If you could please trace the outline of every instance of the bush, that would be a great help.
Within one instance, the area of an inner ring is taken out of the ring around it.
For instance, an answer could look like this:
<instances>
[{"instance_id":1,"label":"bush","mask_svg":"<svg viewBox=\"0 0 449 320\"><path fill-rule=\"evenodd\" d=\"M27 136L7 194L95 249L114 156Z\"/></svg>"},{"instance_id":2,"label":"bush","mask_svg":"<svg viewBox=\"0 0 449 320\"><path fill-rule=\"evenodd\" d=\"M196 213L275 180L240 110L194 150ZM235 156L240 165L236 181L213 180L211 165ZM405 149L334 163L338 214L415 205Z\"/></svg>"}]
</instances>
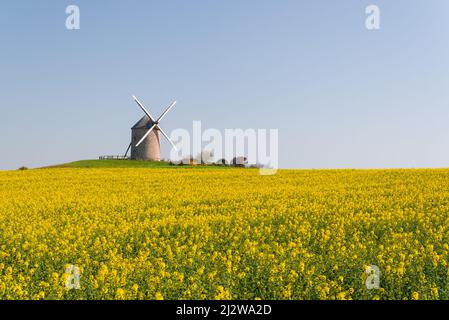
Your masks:
<instances>
[{"instance_id":1,"label":"bush","mask_svg":"<svg viewBox=\"0 0 449 320\"><path fill-rule=\"evenodd\" d=\"M27 170L29 169L25 166L23 166L18 169L19 170Z\"/></svg>"}]
</instances>

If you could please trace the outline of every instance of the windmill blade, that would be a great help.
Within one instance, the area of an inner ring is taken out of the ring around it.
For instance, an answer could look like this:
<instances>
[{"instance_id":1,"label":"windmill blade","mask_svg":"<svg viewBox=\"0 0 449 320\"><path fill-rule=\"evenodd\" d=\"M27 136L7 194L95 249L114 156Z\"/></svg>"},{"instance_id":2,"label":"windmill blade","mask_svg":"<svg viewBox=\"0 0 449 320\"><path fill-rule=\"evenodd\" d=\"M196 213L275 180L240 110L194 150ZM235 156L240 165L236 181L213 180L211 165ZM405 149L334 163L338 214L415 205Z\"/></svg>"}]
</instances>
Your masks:
<instances>
[{"instance_id":1,"label":"windmill blade","mask_svg":"<svg viewBox=\"0 0 449 320\"><path fill-rule=\"evenodd\" d=\"M124 158L126 158L130 148L131 148L132 142L131 142L126 150L125 155L124 153Z\"/></svg>"},{"instance_id":2,"label":"windmill blade","mask_svg":"<svg viewBox=\"0 0 449 320\"><path fill-rule=\"evenodd\" d=\"M165 132L158 126L158 129L170 143L176 151L178 151L177 147L175 145Z\"/></svg>"},{"instance_id":3,"label":"windmill blade","mask_svg":"<svg viewBox=\"0 0 449 320\"><path fill-rule=\"evenodd\" d=\"M132 96L134 100L144 112L151 120L153 122L155 122L154 118L150 115L150 114L145 108L139 100L133 95L134 96Z\"/></svg>"},{"instance_id":4,"label":"windmill blade","mask_svg":"<svg viewBox=\"0 0 449 320\"><path fill-rule=\"evenodd\" d=\"M161 115L157 120L156 122L160 122L162 119L169 111L177 102L178 101L174 101Z\"/></svg>"},{"instance_id":5,"label":"windmill blade","mask_svg":"<svg viewBox=\"0 0 449 320\"><path fill-rule=\"evenodd\" d=\"M136 145L137 148L145 139L157 125L158 124L153 124L153 125L145 134L139 141Z\"/></svg>"}]
</instances>

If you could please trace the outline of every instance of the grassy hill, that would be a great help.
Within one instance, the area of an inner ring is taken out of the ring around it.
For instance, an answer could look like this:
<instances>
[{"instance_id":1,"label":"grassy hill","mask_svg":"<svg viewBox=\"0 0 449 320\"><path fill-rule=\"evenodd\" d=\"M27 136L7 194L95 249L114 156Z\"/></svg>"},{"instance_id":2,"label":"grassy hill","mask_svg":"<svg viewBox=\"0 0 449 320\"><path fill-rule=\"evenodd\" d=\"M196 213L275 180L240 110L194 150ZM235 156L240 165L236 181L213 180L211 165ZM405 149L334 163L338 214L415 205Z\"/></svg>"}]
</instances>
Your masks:
<instances>
[{"instance_id":1,"label":"grassy hill","mask_svg":"<svg viewBox=\"0 0 449 320\"><path fill-rule=\"evenodd\" d=\"M81 160L73 162L67 163L46 167L44 168L158 168L171 167L168 162L159 161L161 162L153 161L149 161L111 160Z\"/></svg>"},{"instance_id":2,"label":"grassy hill","mask_svg":"<svg viewBox=\"0 0 449 320\"><path fill-rule=\"evenodd\" d=\"M44 167L45 169L50 168L216 168L214 169L222 168L229 168L229 167L214 165L203 165L191 166L187 165L179 166L170 165L168 162L162 161L148 161L126 160L80 160L78 161L50 166Z\"/></svg>"}]
</instances>

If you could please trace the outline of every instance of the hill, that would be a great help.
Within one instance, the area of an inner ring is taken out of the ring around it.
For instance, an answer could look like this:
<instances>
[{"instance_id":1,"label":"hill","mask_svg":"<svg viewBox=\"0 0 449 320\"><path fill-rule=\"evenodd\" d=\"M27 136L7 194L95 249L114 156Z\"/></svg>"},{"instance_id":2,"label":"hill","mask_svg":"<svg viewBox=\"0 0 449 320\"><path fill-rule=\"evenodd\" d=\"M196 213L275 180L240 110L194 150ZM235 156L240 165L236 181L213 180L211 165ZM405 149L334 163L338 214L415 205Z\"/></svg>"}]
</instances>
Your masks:
<instances>
[{"instance_id":1,"label":"hill","mask_svg":"<svg viewBox=\"0 0 449 320\"><path fill-rule=\"evenodd\" d=\"M56 165L44 167L41 169L56 168L216 168L214 169L223 168L228 168L230 167L215 165L184 165L178 166L172 165L165 161L148 161L126 160L80 160L72 162Z\"/></svg>"},{"instance_id":2,"label":"hill","mask_svg":"<svg viewBox=\"0 0 449 320\"><path fill-rule=\"evenodd\" d=\"M44 168L148 168L157 168L172 167L168 162L160 161L161 162L153 161L145 161L113 160L80 160L76 161L47 167Z\"/></svg>"}]
</instances>

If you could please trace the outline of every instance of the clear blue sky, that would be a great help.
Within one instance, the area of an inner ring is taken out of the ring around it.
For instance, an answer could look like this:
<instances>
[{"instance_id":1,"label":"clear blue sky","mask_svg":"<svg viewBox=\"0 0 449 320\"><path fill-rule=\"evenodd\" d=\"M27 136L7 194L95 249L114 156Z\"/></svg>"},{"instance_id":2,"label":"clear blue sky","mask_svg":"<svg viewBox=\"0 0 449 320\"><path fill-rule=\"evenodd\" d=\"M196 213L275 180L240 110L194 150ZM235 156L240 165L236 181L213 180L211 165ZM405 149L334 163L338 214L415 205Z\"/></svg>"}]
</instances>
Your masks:
<instances>
[{"instance_id":1,"label":"clear blue sky","mask_svg":"<svg viewBox=\"0 0 449 320\"><path fill-rule=\"evenodd\" d=\"M14 169L24 165L33 167L124 152L130 139L130 127L143 115L130 98L134 93L157 115L175 97L179 103L161 125L168 132L176 128L191 128L193 120L202 120L204 128L278 128L280 167L302 168L449 167L449 0L417 0L273 1L254 0L198 1L36 1L2 1L0 13L0 169ZM65 27L65 7L74 3L81 8L81 31L68 31ZM381 8L381 31L368 31L365 27L365 6L375 4ZM168 155L168 144L163 142L164 157Z\"/></svg>"}]
</instances>

